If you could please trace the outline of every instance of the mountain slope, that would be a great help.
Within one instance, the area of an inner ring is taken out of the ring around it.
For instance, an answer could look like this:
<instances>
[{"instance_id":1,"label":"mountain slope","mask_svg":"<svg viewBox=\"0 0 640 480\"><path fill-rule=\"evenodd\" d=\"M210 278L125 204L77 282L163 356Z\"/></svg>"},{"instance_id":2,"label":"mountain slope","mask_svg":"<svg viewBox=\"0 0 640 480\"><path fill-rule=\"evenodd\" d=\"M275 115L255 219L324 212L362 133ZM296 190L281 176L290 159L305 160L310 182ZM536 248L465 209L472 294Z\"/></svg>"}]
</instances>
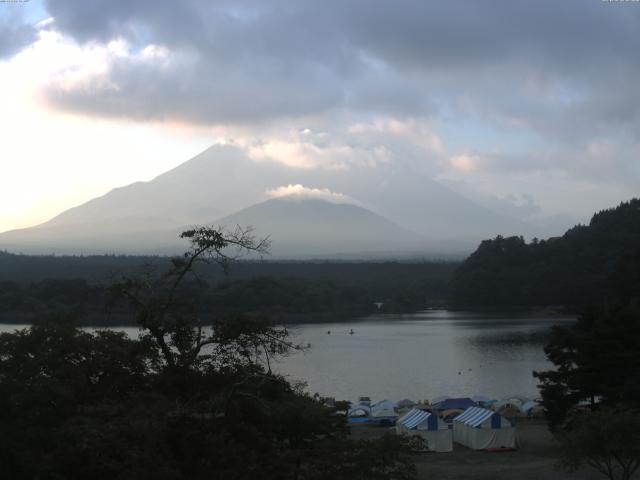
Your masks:
<instances>
[{"instance_id":1,"label":"mountain slope","mask_svg":"<svg viewBox=\"0 0 640 480\"><path fill-rule=\"evenodd\" d=\"M230 229L236 225L251 225L259 235L268 235L272 243L271 254L276 257L304 257L342 255L374 256L409 251L417 252L423 250L426 241L418 235L391 222L383 217L356 205L334 203L316 199L287 197L265 201L242 210L215 222Z\"/></svg>"},{"instance_id":2,"label":"mountain slope","mask_svg":"<svg viewBox=\"0 0 640 480\"><path fill-rule=\"evenodd\" d=\"M105 195L68 210L39 226L0 234L0 248L27 253L43 253L162 252L163 246L182 247L169 236L184 225L208 223L265 200L267 191L291 184L301 184L310 188L326 189L348 195L369 209L404 227L432 239L434 245L425 245L425 251L440 253L444 245L445 251L469 251L480 239L497 234L532 234L527 225L514 219L496 214L466 199L425 176L418 174L400 162L386 162L375 166L353 165L346 169L304 169L287 167L275 162L250 160L238 147L213 146L192 159L148 182L139 182L113 190Z\"/></svg>"}]
</instances>

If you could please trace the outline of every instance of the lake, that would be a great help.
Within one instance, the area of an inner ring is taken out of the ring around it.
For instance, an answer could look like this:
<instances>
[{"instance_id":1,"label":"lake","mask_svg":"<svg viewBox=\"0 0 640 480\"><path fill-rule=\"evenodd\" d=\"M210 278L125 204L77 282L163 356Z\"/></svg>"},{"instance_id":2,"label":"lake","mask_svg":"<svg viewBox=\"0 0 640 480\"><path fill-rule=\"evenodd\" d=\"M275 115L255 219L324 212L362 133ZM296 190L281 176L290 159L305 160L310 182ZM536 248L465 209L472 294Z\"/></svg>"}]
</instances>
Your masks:
<instances>
[{"instance_id":1,"label":"lake","mask_svg":"<svg viewBox=\"0 0 640 480\"><path fill-rule=\"evenodd\" d=\"M347 400L355 400L362 395L370 396L373 400L409 398L413 400L428 399L441 395L466 396L480 394L499 399L513 395L536 397L538 392L532 371L551 368L542 350L551 325L567 325L575 321L575 317L526 317L510 315L433 310L413 314L401 315L378 315L341 323L306 324L287 327L294 342L311 346L303 352L296 352L278 362L274 368L293 381L305 380L310 392ZM12 331L25 325L0 325L0 331ZM136 328L122 328L134 337L138 334Z\"/></svg>"},{"instance_id":2,"label":"lake","mask_svg":"<svg viewBox=\"0 0 640 480\"><path fill-rule=\"evenodd\" d=\"M499 399L512 395L538 397L537 381L532 375L533 370L545 370L551 367L544 354L543 346L552 325L567 325L575 321L575 317L520 317L470 312L455 312L439 310L406 315L377 315L356 321L337 324L311 324L289 327L295 342L312 345L307 351L293 354L279 363L277 369L292 380L304 379L308 384L309 391L340 399L355 400L362 395L370 396L374 400L427 399L442 395L465 396L480 394Z\"/></svg>"}]
</instances>

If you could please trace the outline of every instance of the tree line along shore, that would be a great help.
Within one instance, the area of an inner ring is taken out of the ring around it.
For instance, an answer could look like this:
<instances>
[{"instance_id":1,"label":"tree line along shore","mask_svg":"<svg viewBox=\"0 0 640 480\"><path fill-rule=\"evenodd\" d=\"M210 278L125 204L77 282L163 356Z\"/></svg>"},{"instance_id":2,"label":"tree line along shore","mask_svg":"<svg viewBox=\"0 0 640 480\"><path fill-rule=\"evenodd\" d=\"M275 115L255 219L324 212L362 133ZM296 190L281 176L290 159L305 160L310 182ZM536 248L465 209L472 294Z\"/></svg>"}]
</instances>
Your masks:
<instances>
[{"instance_id":1,"label":"tree line along shore","mask_svg":"<svg viewBox=\"0 0 640 480\"><path fill-rule=\"evenodd\" d=\"M183 286L198 295L199 308L211 315L258 311L283 322L298 322L350 318L377 313L409 313L427 308L541 310L548 312L577 312L586 304L606 299L608 279L624 259L636 252L640 243L640 200L634 199L613 208L596 213L588 225L575 226L559 237L527 242L521 237L498 237L481 242L476 251L463 261L388 261L382 262L306 261L237 261L228 272L195 267L199 282L207 283L206 289L194 284ZM62 310L75 315L88 324L118 325L130 323L124 307L110 293L110 284L123 276L161 270L172 261L167 257L144 257L109 255L95 256L29 256L0 252L0 321L18 323L43 314Z\"/></svg>"}]
</instances>

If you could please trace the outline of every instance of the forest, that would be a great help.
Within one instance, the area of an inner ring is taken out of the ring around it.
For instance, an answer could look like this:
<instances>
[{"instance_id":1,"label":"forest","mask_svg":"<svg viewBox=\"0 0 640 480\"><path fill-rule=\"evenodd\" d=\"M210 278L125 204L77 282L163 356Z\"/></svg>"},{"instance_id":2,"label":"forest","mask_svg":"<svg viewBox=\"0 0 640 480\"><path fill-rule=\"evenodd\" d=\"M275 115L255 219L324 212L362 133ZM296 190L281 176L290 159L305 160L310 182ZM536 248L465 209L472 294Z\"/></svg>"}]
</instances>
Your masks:
<instances>
[{"instance_id":1,"label":"forest","mask_svg":"<svg viewBox=\"0 0 640 480\"><path fill-rule=\"evenodd\" d=\"M521 237L497 237L491 240L486 240L454 271L449 292L451 302L457 306L522 307L559 306L575 310L587 304L602 302L606 294L608 277L612 274L621 258L635 253L640 247L640 199L633 199L614 208L601 211L595 214L588 225L578 225L568 230L563 236L527 242Z\"/></svg>"},{"instance_id":2,"label":"forest","mask_svg":"<svg viewBox=\"0 0 640 480\"><path fill-rule=\"evenodd\" d=\"M234 263L227 271L195 267L199 280L206 285L190 285L199 292L200 309L210 314L261 312L278 321L292 323L323 320L330 321L367 315L375 312L390 313L403 313L445 304L449 279L457 264L449 262L314 262L260 262L240 261ZM165 257L89 256L34 256L16 255L0 252L0 321L7 323L21 323L42 314L62 311L74 314L84 324L102 325L131 324L125 305L111 296L110 285L123 276L149 273L163 268L171 262ZM373 302L383 303L379 308Z\"/></svg>"}]
</instances>

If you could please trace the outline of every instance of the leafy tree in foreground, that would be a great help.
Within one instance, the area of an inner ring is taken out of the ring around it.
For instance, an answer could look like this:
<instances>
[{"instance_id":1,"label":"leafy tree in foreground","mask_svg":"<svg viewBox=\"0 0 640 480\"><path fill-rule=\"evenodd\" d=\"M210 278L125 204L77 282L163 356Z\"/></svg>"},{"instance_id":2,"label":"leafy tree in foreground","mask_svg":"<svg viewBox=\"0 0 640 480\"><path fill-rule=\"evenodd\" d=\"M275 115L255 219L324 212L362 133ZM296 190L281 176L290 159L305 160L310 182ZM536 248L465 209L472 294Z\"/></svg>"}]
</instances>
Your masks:
<instances>
[{"instance_id":1,"label":"leafy tree in foreground","mask_svg":"<svg viewBox=\"0 0 640 480\"><path fill-rule=\"evenodd\" d=\"M640 411L619 411L606 408L589 414L584 414L577 418L571 430L557 435L560 442L562 455L561 466L570 471L575 471L586 465L595 469L611 480L629 480L640 466Z\"/></svg>"},{"instance_id":2,"label":"leafy tree in foreground","mask_svg":"<svg viewBox=\"0 0 640 480\"><path fill-rule=\"evenodd\" d=\"M562 460L560 465L574 471L585 465L591 466L610 479L629 480L640 464L640 255L624 257L611 279L607 304L586 308L575 325L569 328L555 328L545 351L556 369L535 374L541 381L541 390L551 429L555 431L561 448Z\"/></svg>"},{"instance_id":3,"label":"leafy tree in foreground","mask_svg":"<svg viewBox=\"0 0 640 480\"><path fill-rule=\"evenodd\" d=\"M571 413L578 404L590 404L592 409L598 404L614 406L626 404L631 407L640 407L640 316L637 311L607 307L590 307L582 315L575 326L568 328L555 328L545 349L548 359L556 365L554 370L534 373L541 382L540 387L548 417L552 430L571 419Z\"/></svg>"},{"instance_id":4,"label":"leafy tree in foreground","mask_svg":"<svg viewBox=\"0 0 640 480\"><path fill-rule=\"evenodd\" d=\"M269 369L271 359L294 348L283 329L273 328L265 318L241 316L217 320L208 328L198 314L199 298L192 287L201 283L193 274L193 264L206 260L226 265L231 258L228 247L261 252L267 244L254 238L249 231L226 232L202 227L182 234L191 241L191 248L183 258L175 259L167 272L123 281L114 288L130 300L142 333L136 341L116 332L88 332L77 329L70 320L55 318L15 333L0 335L0 478L23 479L253 479L352 479L385 478L403 480L416 477L404 439L388 437L378 442L350 441L343 418Z\"/></svg>"},{"instance_id":5,"label":"leafy tree in foreground","mask_svg":"<svg viewBox=\"0 0 640 480\"><path fill-rule=\"evenodd\" d=\"M545 349L548 359L555 365L555 369L533 374L541 380L540 387L551 428L555 429L571 419L571 413L578 404L587 402L594 408L598 405L618 406L630 408L640 408L640 282L638 278L640 270L640 255L624 257L612 278L608 301L605 305L592 306L585 309L574 326L555 328Z\"/></svg>"}]
</instances>

